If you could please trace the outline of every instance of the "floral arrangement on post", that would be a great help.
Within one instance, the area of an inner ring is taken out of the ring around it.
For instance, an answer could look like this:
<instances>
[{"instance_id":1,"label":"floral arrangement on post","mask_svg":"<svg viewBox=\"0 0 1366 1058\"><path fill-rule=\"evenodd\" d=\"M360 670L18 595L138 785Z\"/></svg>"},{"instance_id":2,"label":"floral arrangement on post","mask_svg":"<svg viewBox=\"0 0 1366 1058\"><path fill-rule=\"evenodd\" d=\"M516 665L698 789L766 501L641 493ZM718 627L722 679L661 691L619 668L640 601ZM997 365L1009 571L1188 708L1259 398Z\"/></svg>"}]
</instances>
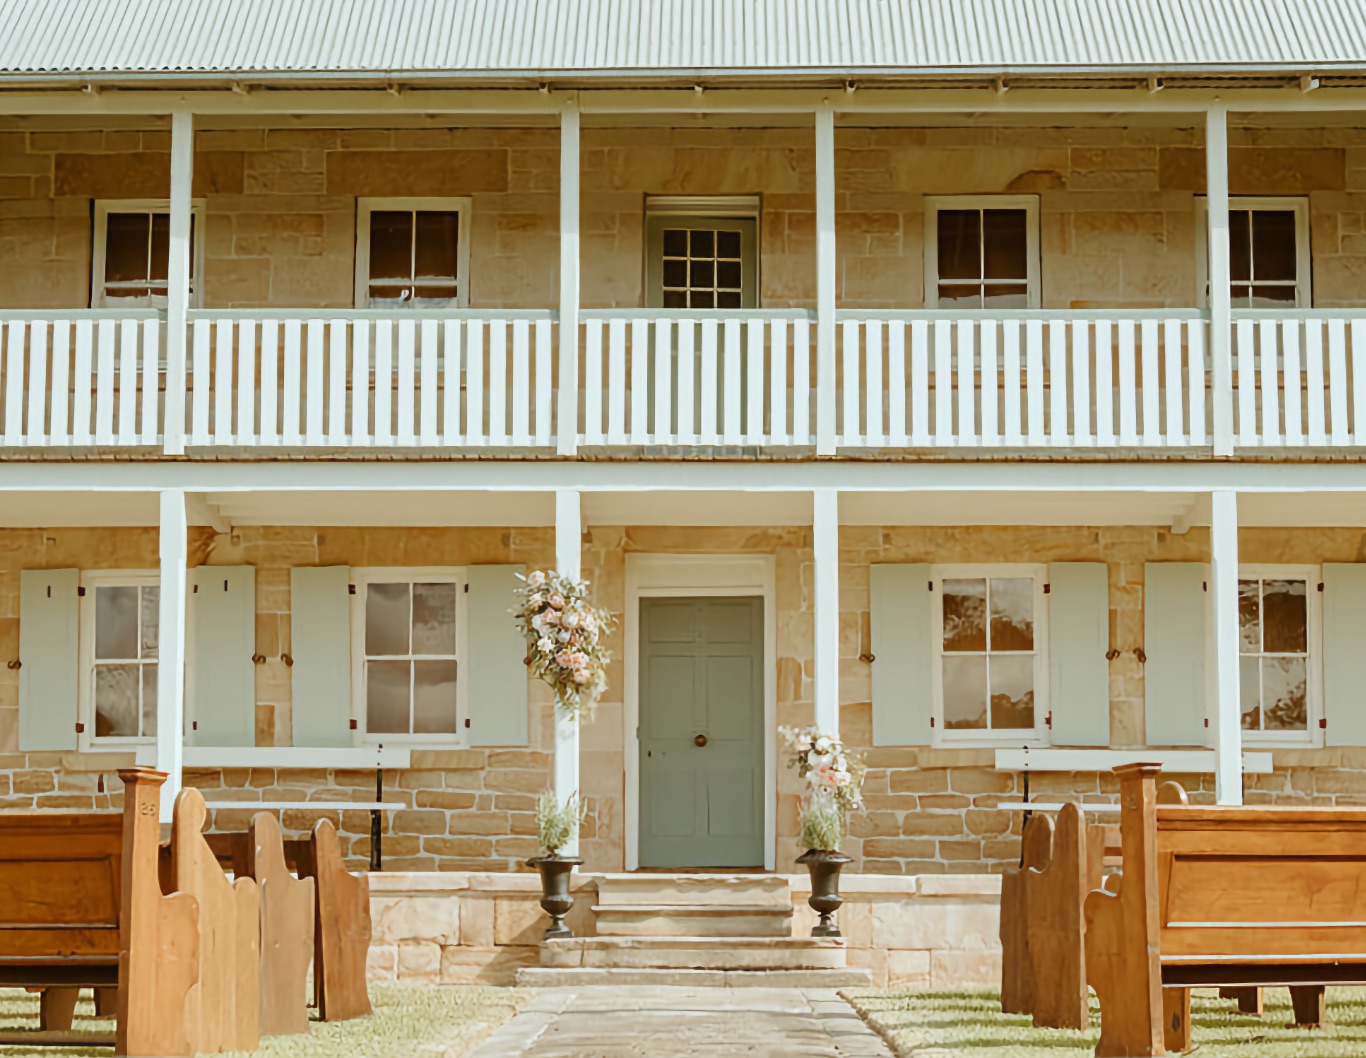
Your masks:
<instances>
[{"instance_id":1,"label":"floral arrangement on post","mask_svg":"<svg viewBox=\"0 0 1366 1058\"><path fill-rule=\"evenodd\" d=\"M536 570L523 577L522 600L515 612L528 644L527 664L535 675L554 688L557 705L571 716L588 711L606 686L606 668L611 656L602 643L615 626L615 619L609 612L594 606L588 600L588 583L551 571Z\"/></svg>"},{"instance_id":2,"label":"floral arrangement on post","mask_svg":"<svg viewBox=\"0 0 1366 1058\"><path fill-rule=\"evenodd\" d=\"M583 819L585 806L581 805L577 795L572 795L562 806L553 790L546 790L538 797L536 805L536 820L538 840L549 856L556 856L561 848L573 840Z\"/></svg>"}]
</instances>

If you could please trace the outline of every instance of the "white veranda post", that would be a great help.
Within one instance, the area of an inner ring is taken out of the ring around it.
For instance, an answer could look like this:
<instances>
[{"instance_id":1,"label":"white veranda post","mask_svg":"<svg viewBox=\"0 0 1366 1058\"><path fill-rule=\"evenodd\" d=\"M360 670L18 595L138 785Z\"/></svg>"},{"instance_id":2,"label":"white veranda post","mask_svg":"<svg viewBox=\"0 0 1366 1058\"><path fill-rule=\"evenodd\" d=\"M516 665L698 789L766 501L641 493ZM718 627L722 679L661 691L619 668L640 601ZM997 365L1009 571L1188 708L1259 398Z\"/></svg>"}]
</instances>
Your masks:
<instances>
[{"instance_id":1,"label":"white veranda post","mask_svg":"<svg viewBox=\"0 0 1366 1058\"><path fill-rule=\"evenodd\" d=\"M556 490L555 527L556 571L577 581L581 576L581 497L577 489ZM570 797L580 793L580 771L579 722L577 717L566 715L562 709L555 707L554 781L553 789L562 806ZM573 856L578 854L578 835L561 849L562 855Z\"/></svg>"},{"instance_id":2,"label":"white veranda post","mask_svg":"<svg viewBox=\"0 0 1366 1058\"><path fill-rule=\"evenodd\" d=\"M560 284L559 307L559 366L557 428L557 450L560 455L573 455L577 449L578 421L578 321L580 290L580 116L576 99L570 99L561 114L560 157Z\"/></svg>"},{"instance_id":3,"label":"white veranda post","mask_svg":"<svg viewBox=\"0 0 1366 1058\"><path fill-rule=\"evenodd\" d=\"M186 495L184 489L165 489L160 494L159 543L160 575L156 731L156 767L169 776L161 792L160 821L170 823L175 798L181 788L184 738L185 632L187 590L187 526Z\"/></svg>"},{"instance_id":4,"label":"white veranda post","mask_svg":"<svg viewBox=\"0 0 1366 1058\"><path fill-rule=\"evenodd\" d=\"M190 296L192 235L193 117L188 111L177 111L172 116L171 169L169 209L169 253L167 277L167 311L165 421L163 442L167 454L182 454L185 446L185 413L187 318Z\"/></svg>"},{"instance_id":5,"label":"white veranda post","mask_svg":"<svg viewBox=\"0 0 1366 1058\"><path fill-rule=\"evenodd\" d=\"M1212 369L1212 418L1214 455L1231 455L1233 451L1233 391L1231 337L1231 298L1227 126L1227 109L1217 105L1208 111L1206 117L1207 216L1210 337L1209 343Z\"/></svg>"},{"instance_id":6,"label":"white veranda post","mask_svg":"<svg viewBox=\"0 0 1366 1058\"><path fill-rule=\"evenodd\" d=\"M833 489L817 489L813 495L813 550L815 673L814 689L815 723L823 733L837 737L839 730L839 556L838 492Z\"/></svg>"},{"instance_id":7,"label":"white veranda post","mask_svg":"<svg viewBox=\"0 0 1366 1058\"><path fill-rule=\"evenodd\" d=\"M834 455L836 448L836 285L835 155L834 118L832 106L826 100L815 114L817 269L817 371L816 445L817 455Z\"/></svg>"},{"instance_id":8,"label":"white veranda post","mask_svg":"<svg viewBox=\"0 0 1366 1058\"><path fill-rule=\"evenodd\" d=\"M1212 495L1210 600L1215 656L1214 661L1215 677L1213 726L1216 758L1216 800L1219 805L1242 805L1242 757L1239 673L1238 584L1238 521L1236 492L1221 489Z\"/></svg>"}]
</instances>

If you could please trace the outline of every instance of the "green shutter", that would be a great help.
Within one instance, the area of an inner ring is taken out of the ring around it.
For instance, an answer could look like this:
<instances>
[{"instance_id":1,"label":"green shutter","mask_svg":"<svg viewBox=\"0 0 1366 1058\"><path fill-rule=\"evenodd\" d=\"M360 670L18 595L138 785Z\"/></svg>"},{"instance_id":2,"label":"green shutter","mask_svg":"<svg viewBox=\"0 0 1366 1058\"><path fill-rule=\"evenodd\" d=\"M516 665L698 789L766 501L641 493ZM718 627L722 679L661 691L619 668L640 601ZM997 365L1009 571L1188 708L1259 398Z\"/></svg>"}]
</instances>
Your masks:
<instances>
[{"instance_id":1,"label":"green shutter","mask_svg":"<svg viewBox=\"0 0 1366 1058\"><path fill-rule=\"evenodd\" d=\"M1105 656L1109 648L1109 613L1108 568L1104 563L1064 563L1050 563L1048 573L1049 638L1051 743L1061 746L1108 747L1110 740L1109 663Z\"/></svg>"},{"instance_id":2,"label":"green shutter","mask_svg":"<svg viewBox=\"0 0 1366 1058\"><path fill-rule=\"evenodd\" d=\"M468 567L466 688L469 744L473 746L522 746L528 744L528 683L525 640L511 611L515 605L521 565L488 565Z\"/></svg>"},{"instance_id":3,"label":"green shutter","mask_svg":"<svg viewBox=\"0 0 1366 1058\"><path fill-rule=\"evenodd\" d=\"M335 747L352 745L351 722L351 695L350 566L294 568L291 572L291 672L293 745L301 747Z\"/></svg>"},{"instance_id":4,"label":"green shutter","mask_svg":"<svg viewBox=\"0 0 1366 1058\"><path fill-rule=\"evenodd\" d=\"M1144 621L1146 743L1151 746L1204 746L1208 740L1205 724L1207 713L1207 583L1210 575L1208 565L1201 563L1149 563L1145 564Z\"/></svg>"},{"instance_id":5,"label":"green shutter","mask_svg":"<svg viewBox=\"0 0 1366 1058\"><path fill-rule=\"evenodd\" d=\"M192 744L203 746L255 746L255 673L252 658L255 652L255 599L254 566L209 566L190 570L193 641L189 652L192 659L192 728L187 734Z\"/></svg>"},{"instance_id":6,"label":"green shutter","mask_svg":"<svg viewBox=\"0 0 1366 1058\"><path fill-rule=\"evenodd\" d=\"M873 745L929 745L933 738L933 608L938 598L930 592L931 570L926 564L875 564L870 566L870 622L871 626Z\"/></svg>"},{"instance_id":7,"label":"green shutter","mask_svg":"<svg viewBox=\"0 0 1366 1058\"><path fill-rule=\"evenodd\" d=\"M79 670L78 637L78 609L79 571L74 569L20 571L19 649L19 750L75 750Z\"/></svg>"},{"instance_id":8,"label":"green shutter","mask_svg":"<svg viewBox=\"0 0 1366 1058\"><path fill-rule=\"evenodd\" d=\"M1366 746L1366 636L1366 563L1324 564L1322 571L1324 587L1323 612L1323 676L1324 686L1325 744L1331 746Z\"/></svg>"}]
</instances>

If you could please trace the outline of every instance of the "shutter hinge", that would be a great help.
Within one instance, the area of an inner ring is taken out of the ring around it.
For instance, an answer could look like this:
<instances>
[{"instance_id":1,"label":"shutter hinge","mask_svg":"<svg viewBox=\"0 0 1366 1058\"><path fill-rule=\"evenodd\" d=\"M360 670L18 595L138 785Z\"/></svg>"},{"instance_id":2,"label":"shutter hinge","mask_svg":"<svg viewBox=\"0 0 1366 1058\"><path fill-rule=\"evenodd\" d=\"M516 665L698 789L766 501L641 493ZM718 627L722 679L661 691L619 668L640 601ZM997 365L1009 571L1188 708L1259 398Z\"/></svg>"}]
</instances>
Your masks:
<instances>
[{"instance_id":1,"label":"shutter hinge","mask_svg":"<svg viewBox=\"0 0 1366 1058\"><path fill-rule=\"evenodd\" d=\"M349 729L354 731L358 729L358 724L357 719L353 718L349 720Z\"/></svg>"},{"instance_id":2,"label":"shutter hinge","mask_svg":"<svg viewBox=\"0 0 1366 1058\"><path fill-rule=\"evenodd\" d=\"M85 723L78 722L74 725L76 733L81 734L85 733Z\"/></svg>"},{"instance_id":3,"label":"shutter hinge","mask_svg":"<svg viewBox=\"0 0 1366 1058\"><path fill-rule=\"evenodd\" d=\"M1204 728L1209 729L1209 719L1205 718L1203 721Z\"/></svg>"},{"instance_id":4,"label":"shutter hinge","mask_svg":"<svg viewBox=\"0 0 1366 1058\"><path fill-rule=\"evenodd\" d=\"M463 585L463 593L469 593L470 589L469 583L468 582Z\"/></svg>"},{"instance_id":5,"label":"shutter hinge","mask_svg":"<svg viewBox=\"0 0 1366 1058\"><path fill-rule=\"evenodd\" d=\"M1326 729L1327 725L1327 721L1326 717L1322 718L1319 718L1318 725L1320 729Z\"/></svg>"},{"instance_id":6,"label":"shutter hinge","mask_svg":"<svg viewBox=\"0 0 1366 1058\"><path fill-rule=\"evenodd\" d=\"M1208 592L1208 584L1206 581L1202 581L1202 592Z\"/></svg>"},{"instance_id":7,"label":"shutter hinge","mask_svg":"<svg viewBox=\"0 0 1366 1058\"><path fill-rule=\"evenodd\" d=\"M930 721L930 725L932 728L935 727L936 723L935 718L931 716Z\"/></svg>"},{"instance_id":8,"label":"shutter hinge","mask_svg":"<svg viewBox=\"0 0 1366 1058\"><path fill-rule=\"evenodd\" d=\"M86 597L86 586L79 586L77 590L78 597ZM50 587L49 589L49 598L50 596Z\"/></svg>"},{"instance_id":9,"label":"shutter hinge","mask_svg":"<svg viewBox=\"0 0 1366 1058\"><path fill-rule=\"evenodd\" d=\"M225 593L229 591L229 582L225 579L223 583L223 589Z\"/></svg>"},{"instance_id":10,"label":"shutter hinge","mask_svg":"<svg viewBox=\"0 0 1366 1058\"><path fill-rule=\"evenodd\" d=\"M464 727L468 730L471 726L471 722L469 718L464 719Z\"/></svg>"},{"instance_id":11,"label":"shutter hinge","mask_svg":"<svg viewBox=\"0 0 1366 1058\"><path fill-rule=\"evenodd\" d=\"M1051 583L1045 583L1043 587L1043 592L1046 596L1051 593Z\"/></svg>"},{"instance_id":12,"label":"shutter hinge","mask_svg":"<svg viewBox=\"0 0 1366 1058\"><path fill-rule=\"evenodd\" d=\"M1317 591L1321 593L1325 591L1325 586L1323 582L1319 582L1317 585Z\"/></svg>"},{"instance_id":13,"label":"shutter hinge","mask_svg":"<svg viewBox=\"0 0 1366 1058\"><path fill-rule=\"evenodd\" d=\"M927 591L932 593L934 589L933 581L929 581L927 584Z\"/></svg>"},{"instance_id":14,"label":"shutter hinge","mask_svg":"<svg viewBox=\"0 0 1366 1058\"><path fill-rule=\"evenodd\" d=\"M192 593L197 595L199 588L199 584L192 585Z\"/></svg>"},{"instance_id":15,"label":"shutter hinge","mask_svg":"<svg viewBox=\"0 0 1366 1058\"><path fill-rule=\"evenodd\" d=\"M356 584L348 584L348 594L353 596L357 594Z\"/></svg>"},{"instance_id":16,"label":"shutter hinge","mask_svg":"<svg viewBox=\"0 0 1366 1058\"><path fill-rule=\"evenodd\" d=\"M1049 711L1046 716L1045 721L1047 727L1051 730L1053 726L1053 716L1052 711Z\"/></svg>"},{"instance_id":17,"label":"shutter hinge","mask_svg":"<svg viewBox=\"0 0 1366 1058\"><path fill-rule=\"evenodd\" d=\"M191 729L197 731L198 726L197 721L192 721L191 725Z\"/></svg>"}]
</instances>

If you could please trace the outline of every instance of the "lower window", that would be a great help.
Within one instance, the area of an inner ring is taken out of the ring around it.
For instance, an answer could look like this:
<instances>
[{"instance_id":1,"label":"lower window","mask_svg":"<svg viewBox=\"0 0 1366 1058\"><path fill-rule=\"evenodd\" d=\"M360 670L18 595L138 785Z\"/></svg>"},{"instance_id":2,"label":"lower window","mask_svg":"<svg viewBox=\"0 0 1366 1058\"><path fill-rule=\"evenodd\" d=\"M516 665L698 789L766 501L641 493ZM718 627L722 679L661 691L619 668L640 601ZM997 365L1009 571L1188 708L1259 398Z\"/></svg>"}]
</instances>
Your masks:
<instances>
[{"instance_id":1,"label":"lower window","mask_svg":"<svg viewBox=\"0 0 1366 1058\"><path fill-rule=\"evenodd\" d=\"M1309 736L1312 704L1313 646L1316 636L1317 571L1304 569L1244 568L1239 577L1240 698L1243 729L1248 732L1265 732L1271 737Z\"/></svg>"},{"instance_id":2,"label":"lower window","mask_svg":"<svg viewBox=\"0 0 1366 1058\"><path fill-rule=\"evenodd\" d=\"M159 638L159 586L156 572L95 572L83 576L84 593L81 606L81 648L83 660L83 722L94 741L151 741L156 735Z\"/></svg>"}]
</instances>

